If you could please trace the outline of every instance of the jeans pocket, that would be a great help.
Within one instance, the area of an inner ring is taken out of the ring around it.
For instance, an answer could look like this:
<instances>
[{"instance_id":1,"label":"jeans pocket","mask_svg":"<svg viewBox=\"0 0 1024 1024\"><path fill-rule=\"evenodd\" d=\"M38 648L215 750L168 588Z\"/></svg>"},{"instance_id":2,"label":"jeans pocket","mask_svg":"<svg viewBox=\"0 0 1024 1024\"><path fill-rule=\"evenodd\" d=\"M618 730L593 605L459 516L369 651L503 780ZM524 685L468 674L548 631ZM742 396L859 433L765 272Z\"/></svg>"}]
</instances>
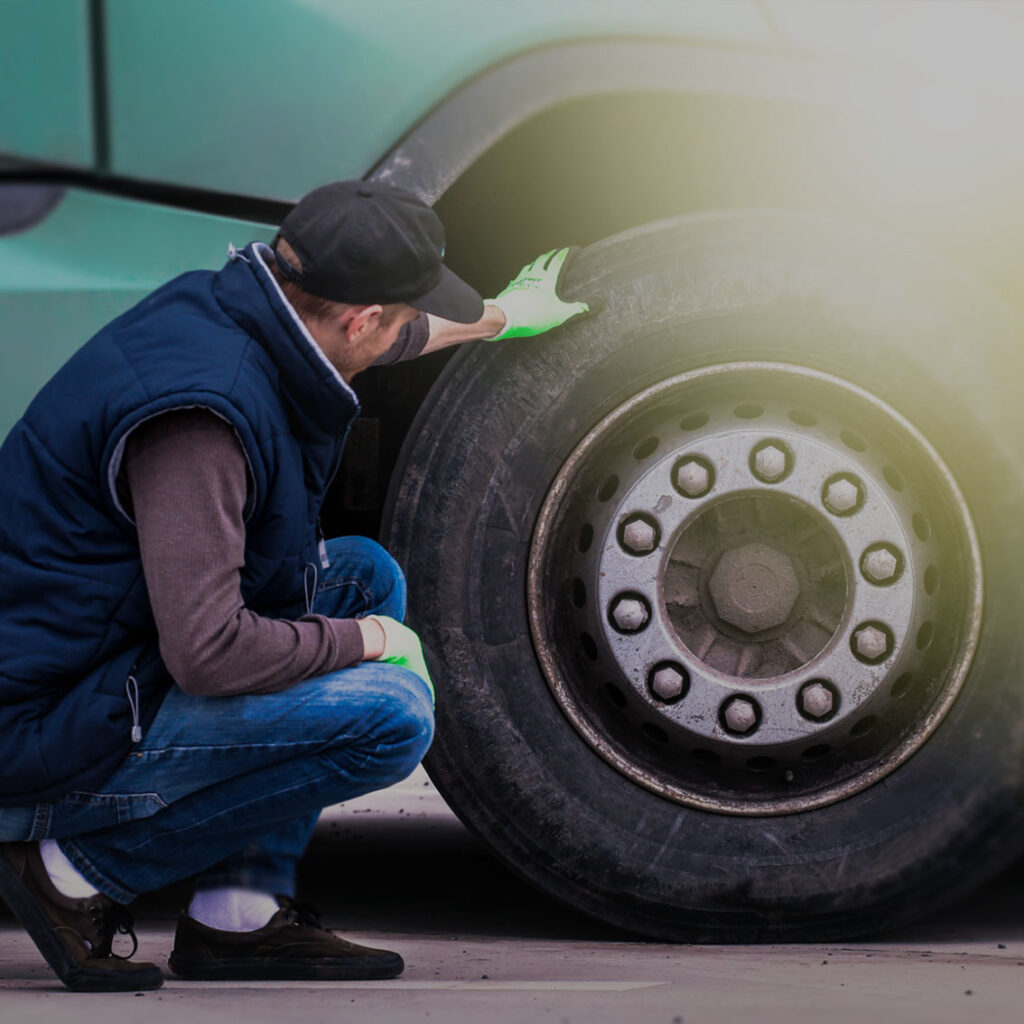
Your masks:
<instances>
[{"instance_id":1,"label":"jeans pocket","mask_svg":"<svg viewBox=\"0 0 1024 1024\"><path fill-rule=\"evenodd\" d=\"M157 793L144 793L128 794L120 793L100 794L84 792L72 792L53 805L48 833L48 838L65 838L84 834L153 815L167 807L166 803Z\"/></svg>"}]
</instances>

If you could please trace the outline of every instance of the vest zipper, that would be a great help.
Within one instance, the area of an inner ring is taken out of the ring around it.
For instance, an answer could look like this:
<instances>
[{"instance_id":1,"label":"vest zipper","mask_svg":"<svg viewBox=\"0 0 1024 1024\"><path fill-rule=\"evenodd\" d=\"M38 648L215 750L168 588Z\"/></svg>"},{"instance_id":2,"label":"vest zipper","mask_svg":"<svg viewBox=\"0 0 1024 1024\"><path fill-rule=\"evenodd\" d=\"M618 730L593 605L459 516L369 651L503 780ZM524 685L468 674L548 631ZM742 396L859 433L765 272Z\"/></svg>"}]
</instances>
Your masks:
<instances>
[{"instance_id":1,"label":"vest zipper","mask_svg":"<svg viewBox=\"0 0 1024 1024\"><path fill-rule=\"evenodd\" d=\"M141 742L143 736L140 722L138 685L133 673L137 665L133 665L126 682L125 689L132 714L131 740L133 744Z\"/></svg>"}]
</instances>

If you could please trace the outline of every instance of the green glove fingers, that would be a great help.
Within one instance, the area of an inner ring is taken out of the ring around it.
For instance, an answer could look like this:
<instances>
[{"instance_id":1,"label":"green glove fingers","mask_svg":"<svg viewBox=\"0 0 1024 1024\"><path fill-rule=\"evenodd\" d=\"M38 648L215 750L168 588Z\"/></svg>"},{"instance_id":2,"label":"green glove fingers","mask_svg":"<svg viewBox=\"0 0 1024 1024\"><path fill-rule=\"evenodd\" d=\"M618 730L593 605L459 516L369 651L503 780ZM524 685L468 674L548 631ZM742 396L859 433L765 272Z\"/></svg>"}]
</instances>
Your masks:
<instances>
[{"instance_id":1,"label":"green glove fingers","mask_svg":"<svg viewBox=\"0 0 1024 1024\"><path fill-rule=\"evenodd\" d=\"M420 640L414 631L397 620L387 616L375 615L369 617L381 625L385 636L384 653L376 660L392 664L408 669L420 677L426 684L430 691L432 702L435 702L435 692L424 657Z\"/></svg>"},{"instance_id":2,"label":"green glove fingers","mask_svg":"<svg viewBox=\"0 0 1024 1024\"><path fill-rule=\"evenodd\" d=\"M574 249L565 248L545 253L523 267L519 273L496 298L485 300L485 304L497 305L506 317L505 327L500 333L486 340L493 341L538 335L561 325L571 319L591 312L591 306L585 302L567 302L560 298L558 293L568 258L575 253Z\"/></svg>"}]
</instances>

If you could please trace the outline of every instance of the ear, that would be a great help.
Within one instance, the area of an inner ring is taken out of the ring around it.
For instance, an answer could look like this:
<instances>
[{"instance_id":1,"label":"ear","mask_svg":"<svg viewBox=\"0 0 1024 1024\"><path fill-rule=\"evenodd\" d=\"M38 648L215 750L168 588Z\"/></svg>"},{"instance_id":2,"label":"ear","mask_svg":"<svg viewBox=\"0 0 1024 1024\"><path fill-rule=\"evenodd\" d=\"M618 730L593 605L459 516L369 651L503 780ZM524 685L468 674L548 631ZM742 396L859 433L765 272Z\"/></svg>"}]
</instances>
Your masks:
<instances>
[{"instance_id":1,"label":"ear","mask_svg":"<svg viewBox=\"0 0 1024 1024\"><path fill-rule=\"evenodd\" d=\"M353 342L359 339L364 332L378 323L384 307L379 304L365 306L352 306L340 317L340 323L348 341Z\"/></svg>"}]
</instances>

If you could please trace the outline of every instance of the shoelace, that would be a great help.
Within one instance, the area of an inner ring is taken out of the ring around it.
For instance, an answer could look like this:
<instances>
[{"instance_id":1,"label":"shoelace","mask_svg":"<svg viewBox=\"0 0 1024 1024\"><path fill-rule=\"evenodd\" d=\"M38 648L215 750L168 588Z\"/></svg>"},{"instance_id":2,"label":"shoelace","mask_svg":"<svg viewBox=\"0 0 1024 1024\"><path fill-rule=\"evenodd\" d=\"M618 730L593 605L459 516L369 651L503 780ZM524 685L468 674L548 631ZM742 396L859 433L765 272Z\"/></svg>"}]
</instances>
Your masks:
<instances>
[{"instance_id":1,"label":"shoelace","mask_svg":"<svg viewBox=\"0 0 1024 1024\"><path fill-rule=\"evenodd\" d=\"M109 956L122 960L129 960L138 949L138 941L134 929L133 917L127 907L119 904L109 904L105 909L97 903L90 908L90 918L100 937L100 945L95 952L100 956ZM133 949L125 956L113 952L112 943L117 934L128 935L133 943Z\"/></svg>"},{"instance_id":2,"label":"shoelace","mask_svg":"<svg viewBox=\"0 0 1024 1024\"><path fill-rule=\"evenodd\" d=\"M292 923L304 925L328 932L332 930L323 927L321 920L321 914L318 908L311 902L295 900L289 898L283 900L284 908Z\"/></svg>"}]
</instances>

